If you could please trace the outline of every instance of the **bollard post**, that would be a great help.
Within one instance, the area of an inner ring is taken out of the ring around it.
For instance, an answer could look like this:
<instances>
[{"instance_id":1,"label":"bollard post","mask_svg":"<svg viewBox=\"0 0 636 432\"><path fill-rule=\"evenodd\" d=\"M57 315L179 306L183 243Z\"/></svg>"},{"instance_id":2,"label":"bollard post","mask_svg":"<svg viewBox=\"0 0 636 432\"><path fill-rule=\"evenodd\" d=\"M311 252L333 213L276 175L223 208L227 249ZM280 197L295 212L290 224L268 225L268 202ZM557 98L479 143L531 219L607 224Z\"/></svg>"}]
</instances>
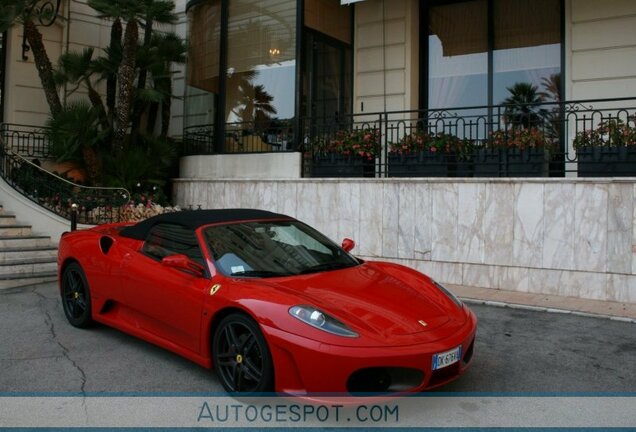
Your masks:
<instances>
[{"instance_id":1,"label":"bollard post","mask_svg":"<svg viewBox=\"0 0 636 432\"><path fill-rule=\"evenodd\" d=\"M77 228L77 217L78 205L74 203L71 206L71 231L75 231Z\"/></svg>"}]
</instances>

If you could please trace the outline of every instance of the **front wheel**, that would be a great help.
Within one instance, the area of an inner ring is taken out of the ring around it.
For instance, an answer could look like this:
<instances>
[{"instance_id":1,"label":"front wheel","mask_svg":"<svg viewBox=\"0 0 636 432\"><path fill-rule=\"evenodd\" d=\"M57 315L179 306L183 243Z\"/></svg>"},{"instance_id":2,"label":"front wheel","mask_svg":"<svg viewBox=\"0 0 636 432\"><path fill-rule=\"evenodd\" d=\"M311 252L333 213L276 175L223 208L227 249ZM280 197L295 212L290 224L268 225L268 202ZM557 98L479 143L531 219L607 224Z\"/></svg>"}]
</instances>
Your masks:
<instances>
[{"instance_id":1,"label":"front wheel","mask_svg":"<svg viewBox=\"0 0 636 432\"><path fill-rule=\"evenodd\" d=\"M219 379L227 392L273 392L274 382L273 364L268 346L257 323L250 318L242 314L234 313L224 318L215 329L212 342L213 350L213 360Z\"/></svg>"},{"instance_id":2,"label":"front wheel","mask_svg":"<svg viewBox=\"0 0 636 432\"><path fill-rule=\"evenodd\" d=\"M71 325L81 328L85 328L89 326L93 323L91 309L91 298L88 283L82 268L78 263L71 263L66 267L62 276L62 301L63 309L67 319Z\"/></svg>"}]
</instances>

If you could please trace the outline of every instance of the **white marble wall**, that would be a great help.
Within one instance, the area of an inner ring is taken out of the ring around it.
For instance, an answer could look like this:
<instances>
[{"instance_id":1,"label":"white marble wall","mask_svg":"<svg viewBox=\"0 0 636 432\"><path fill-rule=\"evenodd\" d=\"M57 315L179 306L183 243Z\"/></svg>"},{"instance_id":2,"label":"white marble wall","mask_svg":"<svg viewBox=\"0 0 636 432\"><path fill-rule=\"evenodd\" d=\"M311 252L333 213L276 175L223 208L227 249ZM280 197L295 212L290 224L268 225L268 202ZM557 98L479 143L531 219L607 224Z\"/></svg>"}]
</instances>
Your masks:
<instances>
[{"instance_id":1,"label":"white marble wall","mask_svg":"<svg viewBox=\"0 0 636 432\"><path fill-rule=\"evenodd\" d=\"M226 180L180 179L175 181L175 200L179 205L209 208L251 207L289 214L317 228L336 241L348 236L358 242L356 252L362 257L388 259L414 267L444 282L455 284L596 299L603 299L636 303L636 212L636 185L633 180L563 179L482 179L450 181L446 179L370 179Z\"/></svg>"}]
</instances>

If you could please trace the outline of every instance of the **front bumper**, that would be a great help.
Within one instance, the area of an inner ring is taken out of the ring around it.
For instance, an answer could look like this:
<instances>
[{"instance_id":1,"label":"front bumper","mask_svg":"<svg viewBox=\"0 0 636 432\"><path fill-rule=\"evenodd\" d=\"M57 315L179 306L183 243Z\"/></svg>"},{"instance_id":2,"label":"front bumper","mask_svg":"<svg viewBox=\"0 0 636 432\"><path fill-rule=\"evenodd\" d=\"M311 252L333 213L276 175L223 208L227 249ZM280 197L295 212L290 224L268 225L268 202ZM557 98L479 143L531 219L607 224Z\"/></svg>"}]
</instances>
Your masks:
<instances>
[{"instance_id":1,"label":"front bumper","mask_svg":"<svg viewBox=\"0 0 636 432\"><path fill-rule=\"evenodd\" d=\"M477 324L476 316L468 309L466 324L458 331L446 338L430 343L406 346L384 347L348 347L329 345L266 326L263 329L271 349L275 371L275 386L277 392L297 395L308 395L317 393L342 394L350 394L349 380L354 373L366 368L402 368L421 371L422 380L403 392L416 392L430 389L447 383L462 375L468 368L471 363ZM444 352L460 345L462 346L461 361L436 371L432 371L432 355Z\"/></svg>"}]
</instances>

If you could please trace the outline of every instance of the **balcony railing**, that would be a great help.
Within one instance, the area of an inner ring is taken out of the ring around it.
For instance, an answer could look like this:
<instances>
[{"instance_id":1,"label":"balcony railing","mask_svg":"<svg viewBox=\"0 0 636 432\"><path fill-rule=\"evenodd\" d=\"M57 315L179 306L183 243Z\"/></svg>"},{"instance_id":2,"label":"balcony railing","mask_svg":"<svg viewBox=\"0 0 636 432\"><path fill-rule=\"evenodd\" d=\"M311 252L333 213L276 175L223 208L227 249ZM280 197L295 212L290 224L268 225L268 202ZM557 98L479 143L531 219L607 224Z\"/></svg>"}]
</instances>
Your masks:
<instances>
[{"instance_id":1,"label":"balcony railing","mask_svg":"<svg viewBox=\"0 0 636 432\"><path fill-rule=\"evenodd\" d=\"M585 176L636 176L636 98L605 99L527 104L461 107L438 110L401 111L341 116L337 118L303 118L297 131L288 126L260 130L254 124L244 123L226 124L222 152L215 149L214 128L206 125L186 129L184 143L187 154L238 153L297 150L303 152L305 177L538 177L576 175Z\"/></svg>"},{"instance_id":2,"label":"balcony railing","mask_svg":"<svg viewBox=\"0 0 636 432\"><path fill-rule=\"evenodd\" d=\"M294 135L292 125L285 122L278 122L268 125L261 125L254 122L244 122L226 123L222 143L223 149L217 152L214 144L218 145L218 139L215 135L217 129L212 125L198 125L185 128L184 133L184 146L182 154L187 155L225 153L255 153L289 151L294 151Z\"/></svg>"},{"instance_id":3,"label":"balcony railing","mask_svg":"<svg viewBox=\"0 0 636 432\"><path fill-rule=\"evenodd\" d=\"M46 159L50 158L49 142L43 129L30 126L9 124L0 124L0 177L18 192L33 202L57 215L69 220L74 216L76 223L92 225L126 220L131 195L125 188L109 187L91 187L75 183L70 180L48 171L39 165Z\"/></svg>"},{"instance_id":4,"label":"balcony railing","mask_svg":"<svg viewBox=\"0 0 636 432\"><path fill-rule=\"evenodd\" d=\"M573 175L584 176L636 176L636 98L609 99L530 104L465 107L436 110L408 111L349 116L334 124L312 118L304 123L303 136L305 155L305 176L400 177L540 177Z\"/></svg>"},{"instance_id":5,"label":"balcony railing","mask_svg":"<svg viewBox=\"0 0 636 432\"><path fill-rule=\"evenodd\" d=\"M0 138L4 140L4 145L9 149L22 156L30 158L40 158L45 159L50 156L50 148L48 138L45 133L45 129L41 127L26 125L4 123L0 123Z\"/></svg>"}]
</instances>

